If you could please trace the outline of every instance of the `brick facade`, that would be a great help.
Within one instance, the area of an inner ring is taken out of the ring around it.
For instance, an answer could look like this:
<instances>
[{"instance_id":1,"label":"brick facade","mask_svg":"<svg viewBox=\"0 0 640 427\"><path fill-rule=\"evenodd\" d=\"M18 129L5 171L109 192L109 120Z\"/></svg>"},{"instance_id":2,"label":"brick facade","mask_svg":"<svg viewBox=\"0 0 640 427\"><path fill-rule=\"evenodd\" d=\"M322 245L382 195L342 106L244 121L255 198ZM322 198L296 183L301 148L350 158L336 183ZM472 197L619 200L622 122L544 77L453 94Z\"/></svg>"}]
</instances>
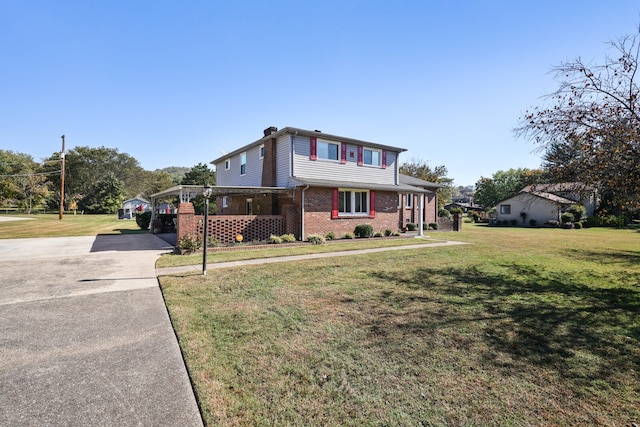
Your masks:
<instances>
[{"instance_id":1,"label":"brick facade","mask_svg":"<svg viewBox=\"0 0 640 427\"><path fill-rule=\"evenodd\" d=\"M335 219L331 219L332 201L332 188L311 187L305 191L304 238L310 234L318 234L325 235L329 232L333 232L338 238L347 232L353 232L357 224L371 224L375 231L383 231L389 229L395 232L398 228L397 193L393 192L375 191L375 218L364 216L343 217Z\"/></svg>"},{"instance_id":2,"label":"brick facade","mask_svg":"<svg viewBox=\"0 0 640 427\"><path fill-rule=\"evenodd\" d=\"M266 240L272 235L280 235L285 234L285 217L277 215L210 215L208 218L208 236L212 236L219 242L225 244L230 244L236 242L236 237L240 234L245 242ZM196 216L196 234L203 235L203 231L204 216Z\"/></svg>"}]
</instances>

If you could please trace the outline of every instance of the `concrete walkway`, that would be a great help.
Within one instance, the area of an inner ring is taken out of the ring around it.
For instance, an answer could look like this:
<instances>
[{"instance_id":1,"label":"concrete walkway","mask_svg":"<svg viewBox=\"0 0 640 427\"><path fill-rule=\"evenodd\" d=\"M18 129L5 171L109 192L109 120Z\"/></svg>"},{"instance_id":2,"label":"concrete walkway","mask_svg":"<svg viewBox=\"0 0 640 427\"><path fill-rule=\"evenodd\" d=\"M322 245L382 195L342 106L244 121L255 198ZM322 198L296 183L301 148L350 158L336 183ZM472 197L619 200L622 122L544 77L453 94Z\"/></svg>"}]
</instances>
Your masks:
<instances>
[{"instance_id":1,"label":"concrete walkway","mask_svg":"<svg viewBox=\"0 0 640 427\"><path fill-rule=\"evenodd\" d=\"M202 426L202 421L177 341L170 322L154 270L155 262L160 255L174 249L150 233L112 236L0 240L0 426Z\"/></svg>"},{"instance_id":2,"label":"concrete walkway","mask_svg":"<svg viewBox=\"0 0 640 427\"><path fill-rule=\"evenodd\" d=\"M254 265L305 260L347 256L391 251L451 246L467 244L466 242L450 241L443 241L439 242L432 242L420 244L377 248L312 254L255 259L216 263L207 263L207 270L225 268L229 268L250 265ZM160 276L189 273L202 272L202 264L194 265L162 268L156 269L156 275Z\"/></svg>"}]
</instances>

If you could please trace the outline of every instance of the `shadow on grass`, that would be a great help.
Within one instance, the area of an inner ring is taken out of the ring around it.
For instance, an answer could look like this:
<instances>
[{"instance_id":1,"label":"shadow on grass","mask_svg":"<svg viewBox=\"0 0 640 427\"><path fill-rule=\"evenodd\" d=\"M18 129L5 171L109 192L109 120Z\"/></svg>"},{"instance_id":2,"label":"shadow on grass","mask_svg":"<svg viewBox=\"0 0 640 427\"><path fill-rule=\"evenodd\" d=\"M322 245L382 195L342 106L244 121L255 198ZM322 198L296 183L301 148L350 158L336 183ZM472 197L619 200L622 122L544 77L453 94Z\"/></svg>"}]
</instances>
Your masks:
<instances>
[{"instance_id":1,"label":"shadow on grass","mask_svg":"<svg viewBox=\"0 0 640 427\"><path fill-rule=\"evenodd\" d=\"M482 356L484 363L507 368L503 363L504 355L509 355L508 359L557 371L559 375L574 382L579 389L600 380L609 383L638 377L640 370L640 324L638 318L640 311L640 274L626 274L628 287L611 285L608 277L589 277L590 283L599 283L591 286L557 272L510 264L488 269L481 266L413 270L402 278L377 274L377 278L400 285L397 292L382 292L379 299L390 307L420 307L422 312L404 318L412 321L391 322L382 315L379 323L371 325L371 334L393 335L389 328L401 328L400 334L429 334L448 327L473 331L471 340L483 340L490 351ZM636 253L613 255L615 262L634 262Z\"/></svg>"}]
</instances>

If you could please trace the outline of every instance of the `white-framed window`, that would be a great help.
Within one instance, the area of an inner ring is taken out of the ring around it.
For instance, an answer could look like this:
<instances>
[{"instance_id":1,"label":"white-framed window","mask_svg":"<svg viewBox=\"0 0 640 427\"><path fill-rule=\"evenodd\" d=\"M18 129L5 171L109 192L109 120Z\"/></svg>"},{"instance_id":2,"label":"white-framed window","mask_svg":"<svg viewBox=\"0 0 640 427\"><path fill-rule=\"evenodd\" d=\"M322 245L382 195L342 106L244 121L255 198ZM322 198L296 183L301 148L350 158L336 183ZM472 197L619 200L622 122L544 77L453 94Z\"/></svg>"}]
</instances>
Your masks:
<instances>
[{"instance_id":1,"label":"white-framed window","mask_svg":"<svg viewBox=\"0 0 640 427\"><path fill-rule=\"evenodd\" d=\"M247 156L246 152L240 154L240 175L246 175L246 170Z\"/></svg>"},{"instance_id":2,"label":"white-framed window","mask_svg":"<svg viewBox=\"0 0 640 427\"><path fill-rule=\"evenodd\" d=\"M406 208L413 208L413 194L409 193L408 193L404 196L406 196L405 205Z\"/></svg>"},{"instance_id":3,"label":"white-framed window","mask_svg":"<svg viewBox=\"0 0 640 427\"><path fill-rule=\"evenodd\" d=\"M228 201L227 196L223 196L222 199L222 207L224 208L228 207Z\"/></svg>"},{"instance_id":4,"label":"white-framed window","mask_svg":"<svg viewBox=\"0 0 640 427\"><path fill-rule=\"evenodd\" d=\"M226 160L225 161L225 170L229 170L231 165L231 161L232 160L228 159Z\"/></svg>"},{"instance_id":5,"label":"white-framed window","mask_svg":"<svg viewBox=\"0 0 640 427\"><path fill-rule=\"evenodd\" d=\"M500 213L503 214L507 214L505 215L511 214L511 205L500 205Z\"/></svg>"},{"instance_id":6,"label":"white-framed window","mask_svg":"<svg viewBox=\"0 0 640 427\"><path fill-rule=\"evenodd\" d=\"M381 165L382 152L379 150L364 148L363 151L363 164L373 166L380 167Z\"/></svg>"},{"instance_id":7,"label":"white-framed window","mask_svg":"<svg viewBox=\"0 0 640 427\"><path fill-rule=\"evenodd\" d=\"M338 209L339 215L360 215L369 213L369 190L352 190L340 189L338 193L339 197L338 202Z\"/></svg>"},{"instance_id":8,"label":"white-framed window","mask_svg":"<svg viewBox=\"0 0 640 427\"><path fill-rule=\"evenodd\" d=\"M320 159L339 161L340 159L340 144L326 141L318 140L317 143L317 158Z\"/></svg>"},{"instance_id":9,"label":"white-framed window","mask_svg":"<svg viewBox=\"0 0 640 427\"><path fill-rule=\"evenodd\" d=\"M264 149L264 144L262 144L261 146L260 144L259 151L259 158L262 159L264 158L264 153L265 147Z\"/></svg>"}]
</instances>

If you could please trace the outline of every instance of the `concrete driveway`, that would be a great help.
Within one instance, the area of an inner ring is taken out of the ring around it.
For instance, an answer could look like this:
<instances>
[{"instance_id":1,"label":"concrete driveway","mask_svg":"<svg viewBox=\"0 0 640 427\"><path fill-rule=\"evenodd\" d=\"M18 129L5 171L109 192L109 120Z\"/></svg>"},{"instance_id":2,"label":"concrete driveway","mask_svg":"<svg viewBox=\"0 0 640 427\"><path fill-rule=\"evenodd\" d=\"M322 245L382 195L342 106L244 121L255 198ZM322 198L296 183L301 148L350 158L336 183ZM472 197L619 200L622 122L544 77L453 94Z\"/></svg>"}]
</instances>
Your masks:
<instances>
[{"instance_id":1,"label":"concrete driveway","mask_svg":"<svg viewBox=\"0 0 640 427\"><path fill-rule=\"evenodd\" d=\"M201 426L202 422L188 377L155 275L154 263L159 255L172 249L163 240L148 234L110 236L0 240L0 426L84 426L91 425L138 426Z\"/></svg>"}]
</instances>

